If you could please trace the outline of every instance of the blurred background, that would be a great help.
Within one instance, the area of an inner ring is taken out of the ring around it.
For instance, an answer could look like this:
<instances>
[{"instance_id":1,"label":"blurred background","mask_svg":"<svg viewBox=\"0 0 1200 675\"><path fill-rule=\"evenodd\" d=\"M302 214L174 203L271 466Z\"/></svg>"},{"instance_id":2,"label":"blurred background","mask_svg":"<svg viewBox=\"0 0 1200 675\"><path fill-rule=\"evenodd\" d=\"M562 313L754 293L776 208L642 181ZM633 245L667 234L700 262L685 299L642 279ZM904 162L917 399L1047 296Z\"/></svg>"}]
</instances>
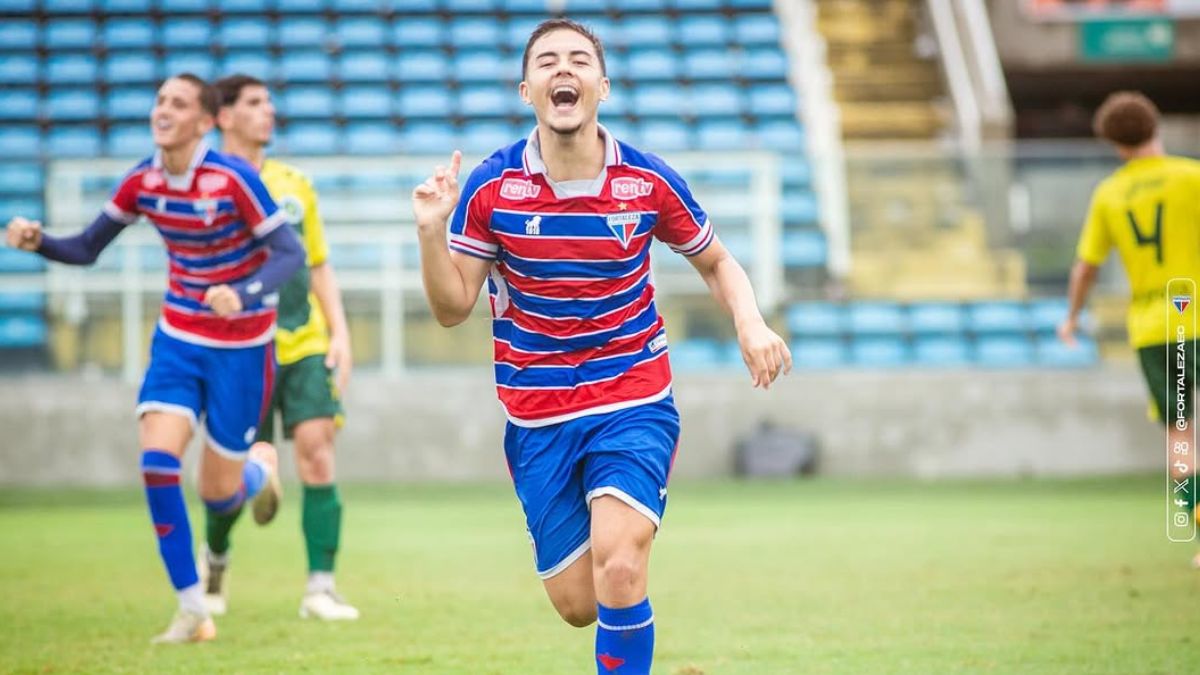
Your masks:
<instances>
[{"instance_id":1,"label":"blurred background","mask_svg":"<svg viewBox=\"0 0 1200 675\"><path fill-rule=\"evenodd\" d=\"M668 327L684 430L678 474L719 477L746 468L737 448L779 447L776 468L830 473L940 476L1110 473L1157 468L1160 431L1145 418L1146 395L1124 335L1124 273L1110 262L1088 307L1088 337L1073 351L1057 343L1053 329L1065 314L1065 283L1091 190L1118 162L1111 151L1090 137L1091 112L1114 89L1140 89L1159 104L1169 153L1200 156L1200 0L126 0L0 0L0 215L43 219L51 233L69 233L89 223L125 169L152 151L147 119L160 79L187 70L208 78L244 72L268 81L280 116L271 154L304 168L319 190L333 264L344 289L358 368L347 395L348 424L339 441L339 473L351 480L503 478L502 414L493 394L486 301L469 323L448 332L431 319L421 292L408 192L456 147L472 162L530 132L534 118L516 95L522 49L535 24L562 13L593 27L605 42L613 92L599 118L619 139L662 155L680 170L753 280L764 312L790 342L798 370L767 393L751 390L730 325L686 261L662 247L655 252L655 274ZM136 441L133 404L165 281L166 257L153 229L144 224L126 231L90 270L51 266L32 254L0 248L0 484L133 484Z\"/></svg>"}]
</instances>

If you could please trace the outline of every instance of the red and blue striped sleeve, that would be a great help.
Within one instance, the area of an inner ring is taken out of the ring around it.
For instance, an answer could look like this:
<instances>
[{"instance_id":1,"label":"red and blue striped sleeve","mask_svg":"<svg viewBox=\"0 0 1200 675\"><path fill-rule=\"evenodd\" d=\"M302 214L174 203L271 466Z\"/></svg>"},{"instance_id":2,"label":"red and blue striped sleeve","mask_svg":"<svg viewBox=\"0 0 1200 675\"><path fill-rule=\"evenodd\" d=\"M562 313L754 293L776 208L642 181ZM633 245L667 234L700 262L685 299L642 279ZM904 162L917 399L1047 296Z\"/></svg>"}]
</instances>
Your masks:
<instances>
[{"instance_id":1,"label":"red and blue striped sleeve","mask_svg":"<svg viewBox=\"0 0 1200 675\"><path fill-rule=\"evenodd\" d=\"M139 216L137 201L138 191L144 174L149 167L147 162L143 162L124 176L103 208L103 213L114 221L127 225L134 223Z\"/></svg>"},{"instance_id":2,"label":"red and blue striped sleeve","mask_svg":"<svg viewBox=\"0 0 1200 675\"><path fill-rule=\"evenodd\" d=\"M500 173L492 162L486 162L472 171L465 185L449 225L449 246L451 250L486 260L496 260L499 250L499 243L490 227L491 212L495 191L492 187L500 178Z\"/></svg>"},{"instance_id":3,"label":"red and blue striped sleeve","mask_svg":"<svg viewBox=\"0 0 1200 675\"><path fill-rule=\"evenodd\" d=\"M707 215L693 196L685 180L659 157L647 153L644 157L646 165L643 169L654 173L658 198L658 219L653 232L654 236L677 252L686 256L697 255L708 247L715 235Z\"/></svg>"},{"instance_id":4,"label":"red and blue striped sleeve","mask_svg":"<svg viewBox=\"0 0 1200 675\"><path fill-rule=\"evenodd\" d=\"M256 171L248 164L230 161L227 166L222 167L232 180L231 195L243 221L257 239L264 239L273 231L286 222L286 213L279 209Z\"/></svg>"}]
</instances>

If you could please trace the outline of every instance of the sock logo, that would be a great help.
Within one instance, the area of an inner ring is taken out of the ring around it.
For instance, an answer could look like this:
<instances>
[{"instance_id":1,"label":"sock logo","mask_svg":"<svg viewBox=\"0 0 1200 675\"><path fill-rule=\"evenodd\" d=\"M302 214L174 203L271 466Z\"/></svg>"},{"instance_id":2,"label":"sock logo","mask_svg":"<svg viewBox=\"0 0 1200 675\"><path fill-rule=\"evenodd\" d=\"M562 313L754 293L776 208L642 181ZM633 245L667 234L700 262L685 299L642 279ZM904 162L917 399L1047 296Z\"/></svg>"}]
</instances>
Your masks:
<instances>
[{"instance_id":1,"label":"sock logo","mask_svg":"<svg viewBox=\"0 0 1200 675\"><path fill-rule=\"evenodd\" d=\"M175 528L173 524L165 524L155 523L154 528L158 537L163 538L169 535Z\"/></svg>"},{"instance_id":2,"label":"sock logo","mask_svg":"<svg viewBox=\"0 0 1200 675\"><path fill-rule=\"evenodd\" d=\"M615 670L625 663L625 659L611 656L607 654L598 654L597 658L606 671L613 671Z\"/></svg>"}]
</instances>

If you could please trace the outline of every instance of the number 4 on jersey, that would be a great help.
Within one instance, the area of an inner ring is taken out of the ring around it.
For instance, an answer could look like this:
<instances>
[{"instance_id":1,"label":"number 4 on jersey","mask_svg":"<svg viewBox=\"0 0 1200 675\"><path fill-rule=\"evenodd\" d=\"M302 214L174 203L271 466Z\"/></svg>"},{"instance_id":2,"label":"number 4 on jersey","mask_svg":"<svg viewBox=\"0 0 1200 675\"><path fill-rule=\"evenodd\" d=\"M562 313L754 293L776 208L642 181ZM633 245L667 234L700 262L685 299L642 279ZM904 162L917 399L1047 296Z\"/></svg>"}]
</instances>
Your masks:
<instances>
[{"instance_id":1,"label":"number 4 on jersey","mask_svg":"<svg viewBox=\"0 0 1200 675\"><path fill-rule=\"evenodd\" d=\"M1127 217L1132 228L1136 242L1139 246L1154 245L1156 254L1156 261L1160 266L1163 262L1162 232L1163 212L1163 202L1157 202L1155 212L1155 219L1153 232L1148 236L1144 235L1140 229L1132 210L1127 210Z\"/></svg>"}]
</instances>

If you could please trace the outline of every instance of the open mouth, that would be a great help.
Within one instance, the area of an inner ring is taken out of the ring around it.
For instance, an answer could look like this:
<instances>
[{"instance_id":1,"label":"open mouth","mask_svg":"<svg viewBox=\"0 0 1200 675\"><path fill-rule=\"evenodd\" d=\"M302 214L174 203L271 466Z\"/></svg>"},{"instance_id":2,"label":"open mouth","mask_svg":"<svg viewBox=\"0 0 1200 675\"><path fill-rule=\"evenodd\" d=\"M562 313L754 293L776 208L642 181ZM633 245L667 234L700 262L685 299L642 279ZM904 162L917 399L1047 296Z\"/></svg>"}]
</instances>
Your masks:
<instances>
[{"instance_id":1,"label":"open mouth","mask_svg":"<svg viewBox=\"0 0 1200 675\"><path fill-rule=\"evenodd\" d=\"M165 131L170 129L171 125L170 121L165 119L156 119L153 124L154 130Z\"/></svg>"},{"instance_id":2,"label":"open mouth","mask_svg":"<svg viewBox=\"0 0 1200 675\"><path fill-rule=\"evenodd\" d=\"M578 89L570 85L559 85L554 88L551 93L551 101L555 109L563 112L570 111L576 104L579 100L580 96Z\"/></svg>"}]
</instances>

